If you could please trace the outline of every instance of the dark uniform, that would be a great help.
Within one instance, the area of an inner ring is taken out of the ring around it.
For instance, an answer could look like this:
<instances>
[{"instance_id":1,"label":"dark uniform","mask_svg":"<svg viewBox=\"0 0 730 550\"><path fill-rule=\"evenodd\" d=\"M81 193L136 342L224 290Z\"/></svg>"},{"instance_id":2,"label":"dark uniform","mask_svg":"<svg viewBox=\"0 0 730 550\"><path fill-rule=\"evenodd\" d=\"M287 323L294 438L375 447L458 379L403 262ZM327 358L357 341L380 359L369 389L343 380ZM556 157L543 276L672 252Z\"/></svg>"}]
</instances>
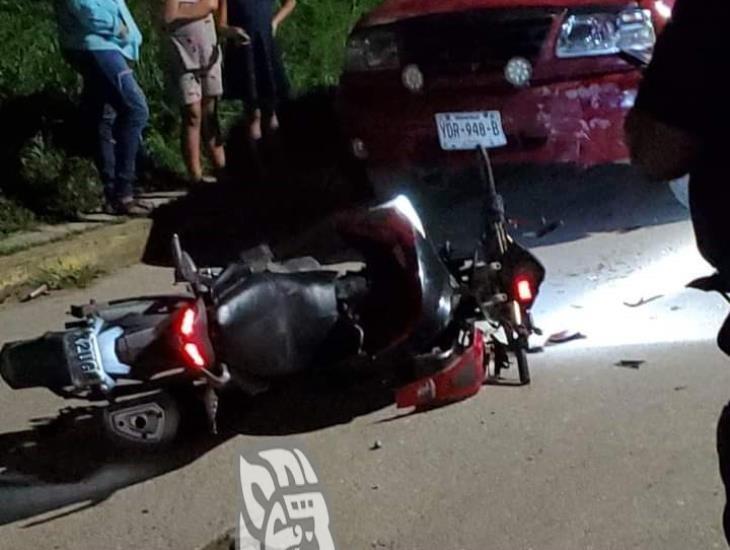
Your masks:
<instances>
[{"instance_id":1,"label":"dark uniform","mask_svg":"<svg viewBox=\"0 0 730 550\"><path fill-rule=\"evenodd\" d=\"M251 38L250 44L246 45L231 44L227 47L224 59L224 82L226 98L243 100L247 110L261 109L267 115L276 110L280 102L288 97L289 86L280 51L273 35L272 24L275 11L275 0L228 0L228 26L243 28Z\"/></svg>"},{"instance_id":2,"label":"dark uniform","mask_svg":"<svg viewBox=\"0 0 730 550\"><path fill-rule=\"evenodd\" d=\"M700 141L700 155L690 173L690 205L699 250L706 259L723 274L730 278L730 175L727 169L730 159L730 95L728 84L728 69L730 65L730 44L726 28L730 19L730 3L726 0L678 0L675 6L673 17L658 41L653 59L647 71L637 99L637 109L651 114L660 121L690 133Z\"/></svg>"}]
</instances>

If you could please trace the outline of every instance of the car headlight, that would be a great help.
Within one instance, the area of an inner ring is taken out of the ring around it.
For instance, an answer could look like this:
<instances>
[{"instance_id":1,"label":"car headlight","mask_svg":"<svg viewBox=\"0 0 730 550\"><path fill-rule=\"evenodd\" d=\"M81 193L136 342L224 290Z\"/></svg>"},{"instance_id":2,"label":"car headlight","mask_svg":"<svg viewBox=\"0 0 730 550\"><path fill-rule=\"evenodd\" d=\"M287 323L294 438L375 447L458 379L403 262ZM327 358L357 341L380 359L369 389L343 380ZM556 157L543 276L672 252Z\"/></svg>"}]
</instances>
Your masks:
<instances>
[{"instance_id":1,"label":"car headlight","mask_svg":"<svg viewBox=\"0 0 730 550\"><path fill-rule=\"evenodd\" d=\"M396 36L393 31L385 29L376 29L353 34L348 41L346 52L345 70L351 72L390 69L397 69L400 65L399 50Z\"/></svg>"},{"instance_id":2,"label":"car headlight","mask_svg":"<svg viewBox=\"0 0 730 550\"><path fill-rule=\"evenodd\" d=\"M656 40L656 36L650 10L632 8L621 12L617 14L605 12L588 14L569 14L563 23L557 45L556 55L561 58L568 58L609 55L613 55L623 52L650 52L653 48Z\"/></svg>"}]
</instances>

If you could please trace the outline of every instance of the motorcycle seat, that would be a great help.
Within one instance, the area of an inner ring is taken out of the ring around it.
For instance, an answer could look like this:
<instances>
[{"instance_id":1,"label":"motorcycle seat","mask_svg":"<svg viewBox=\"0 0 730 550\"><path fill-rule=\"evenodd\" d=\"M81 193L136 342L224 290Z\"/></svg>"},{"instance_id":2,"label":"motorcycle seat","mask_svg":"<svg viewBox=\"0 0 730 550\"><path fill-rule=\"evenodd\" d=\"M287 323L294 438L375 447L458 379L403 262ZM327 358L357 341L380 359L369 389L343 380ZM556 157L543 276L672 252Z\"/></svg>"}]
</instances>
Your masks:
<instances>
[{"instance_id":1,"label":"motorcycle seat","mask_svg":"<svg viewBox=\"0 0 730 550\"><path fill-rule=\"evenodd\" d=\"M264 271L233 282L219 298L214 316L222 358L234 372L244 368L248 374L267 378L295 372L307 367L318 356L339 318L335 286L335 274L323 272L272 273Z\"/></svg>"},{"instance_id":2,"label":"motorcycle seat","mask_svg":"<svg viewBox=\"0 0 730 550\"><path fill-rule=\"evenodd\" d=\"M294 258L283 262L273 262L273 256L260 255L252 262L243 260L229 265L214 282L211 290L215 301L218 302L243 280L257 273L267 273L289 274L322 271L322 267L316 259L309 257ZM266 258L266 263L262 262Z\"/></svg>"}]
</instances>

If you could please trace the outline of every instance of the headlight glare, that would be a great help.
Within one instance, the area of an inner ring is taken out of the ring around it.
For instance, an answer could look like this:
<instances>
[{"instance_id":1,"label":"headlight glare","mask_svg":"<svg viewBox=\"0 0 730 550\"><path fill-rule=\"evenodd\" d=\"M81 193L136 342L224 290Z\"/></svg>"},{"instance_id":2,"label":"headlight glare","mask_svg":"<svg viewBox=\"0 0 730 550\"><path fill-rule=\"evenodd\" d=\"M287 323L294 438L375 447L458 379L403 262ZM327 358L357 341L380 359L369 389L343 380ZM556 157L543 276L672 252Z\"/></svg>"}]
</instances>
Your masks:
<instances>
[{"instance_id":1,"label":"headlight glare","mask_svg":"<svg viewBox=\"0 0 730 550\"><path fill-rule=\"evenodd\" d=\"M561 58L570 58L609 55L613 55L623 52L647 52L653 49L656 37L650 11L637 8L633 8L617 13L571 14L567 16L562 26L557 45L556 55Z\"/></svg>"}]
</instances>

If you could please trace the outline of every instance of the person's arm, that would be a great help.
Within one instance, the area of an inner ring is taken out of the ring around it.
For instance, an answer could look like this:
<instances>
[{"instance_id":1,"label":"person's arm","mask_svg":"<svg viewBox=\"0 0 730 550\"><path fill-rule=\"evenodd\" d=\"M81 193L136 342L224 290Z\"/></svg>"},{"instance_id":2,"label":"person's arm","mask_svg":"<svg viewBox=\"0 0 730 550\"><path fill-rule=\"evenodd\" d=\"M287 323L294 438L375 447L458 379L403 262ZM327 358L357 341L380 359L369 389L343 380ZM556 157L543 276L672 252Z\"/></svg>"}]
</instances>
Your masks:
<instances>
[{"instance_id":1,"label":"person's arm","mask_svg":"<svg viewBox=\"0 0 730 550\"><path fill-rule=\"evenodd\" d=\"M110 37L125 37L127 33L126 27L123 23L119 15L119 11L112 6L93 0L67 0L67 7L70 13L75 16L77 21L88 31L101 36Z\"/></svg>"},{"instance_id":2,"label":"person's arm","mask_svg":"<svg viewBox=\"0 0 730 550\"><path fill-rule=\"evenodd\" d=\"M291 15L296 6L296 0L284 0L282 5L275 15L272 21L272 28L275 35L277 31L279 26L279 25Z\"/></svg>"},{"instance_id":3,"label":"person's arm","mask_svg":"<svg viewBox=\"0 0 730 550\"><path fill-rule=\"evenodd\" d=\"M717 108L716 98L717 82L713 82L715 57L723 50L714 44L713 21L717 0L710 0L700 3L689 0L677 0L673 18L662 33L657 43L653 59L645 73L635 105L626 121L626 136L633 163L640 167L651 178L664 181L683 176L690 171L702 146L701 136L707 135L708 129L713 123L713 108Z\"/></svg>"},{"instance_id":4,"label":"person's arm","mask_svg":"<svg viewBox=\"0 0 730 550\"><path fill-rule=\"evenodd\" d=\"M163 15L164 22L169 25L176 22L191 21L201 19L212 13L216 12L219 8L219 0L198 0L195 2L182 2L179 0L165 0Z\"/></svg>"},{"instance_id":5,"label":"person's arm","mask_svg":"<svg viewBox=\"0 0 730 550\"><path fill-rule=\"evenodd\" d=\"M628 115L625 127L627 143L630 151L632 164L636 165L650 178L656 181L664 182L669 181L682 177L690 171L699 151L699 140L689 133L675 126L662 122L651 112L635 108Z\"/></svg>"}]
</instances>

